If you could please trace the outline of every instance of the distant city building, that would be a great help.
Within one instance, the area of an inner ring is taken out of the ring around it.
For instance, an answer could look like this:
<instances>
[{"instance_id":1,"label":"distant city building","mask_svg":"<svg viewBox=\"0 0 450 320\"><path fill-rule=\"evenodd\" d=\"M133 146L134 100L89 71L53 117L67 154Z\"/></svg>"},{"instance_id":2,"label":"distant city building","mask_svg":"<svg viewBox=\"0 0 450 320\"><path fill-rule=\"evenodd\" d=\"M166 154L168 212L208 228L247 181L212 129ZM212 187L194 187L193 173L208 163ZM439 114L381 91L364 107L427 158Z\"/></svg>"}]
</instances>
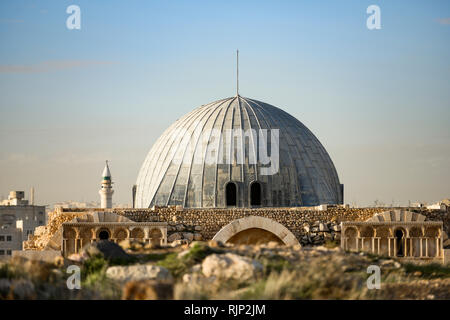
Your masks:
<instances>
[{"instance_id":1,"label":"distant city building","mask_svg":"<svg viewBox=\"0 0 450 320\"><path fill-rule=\"evenodd\" d=\"M416 208L420 208L425 207L425 204L418 202L414 202L416 203L411 203L410 207Z\"/></svg>"},{"instance_id":2,"label":"distant city building","mask_svg":"<svg viewBox=\"0 0 450 320\"><path fill-rule=\"evenodd\" d=\"M53 207L50 207L47 209L49 213L50 212L60 208L68 209L73 208L99 208L101 207L100 202L96 201L90 201L86 202L78 201L74 201L68 200L70 201L63 201L53 204ZM112 208L131 208L131 204L112 203Z\"/></svg>"},{"instance_id":3,"label":"distant city building","mask_svg":"<svg viewBox=\"0 0 450 320\"><path fill-rule=\"evenodd\" d=\"M439 202L429 205L426 208L430 210L438 210L445 211L447 210L447 206L444 201L439 201Z\"/></svg>"},{"instance_id":4,"label":"distant city building","mask_svg":"<svg viewBox=\"0 0 450 320\"><path fill-rule=\"evenodd\" d=\"M100 207L100 203L98 202L92 201L88 202L72 201L64 201L53 204L54 209L63 208L96 208Z\"/></svg>"},{"instance_id":5,"label":"distant city building","mask_svg":"<svg viewBox=\"0 0 450 320\"><path fill-rule=\"evenodd\" d=\"M32 204L29 204L28 200L24 200L25 195L24 191L11 191L7 199L0 202L0 259L11 256L13 250L22 250L22 242L28 239L28 236L33 234L36 227L46 225L46 217L45 206L36 206Z\"/></svg>"}]
</instances>

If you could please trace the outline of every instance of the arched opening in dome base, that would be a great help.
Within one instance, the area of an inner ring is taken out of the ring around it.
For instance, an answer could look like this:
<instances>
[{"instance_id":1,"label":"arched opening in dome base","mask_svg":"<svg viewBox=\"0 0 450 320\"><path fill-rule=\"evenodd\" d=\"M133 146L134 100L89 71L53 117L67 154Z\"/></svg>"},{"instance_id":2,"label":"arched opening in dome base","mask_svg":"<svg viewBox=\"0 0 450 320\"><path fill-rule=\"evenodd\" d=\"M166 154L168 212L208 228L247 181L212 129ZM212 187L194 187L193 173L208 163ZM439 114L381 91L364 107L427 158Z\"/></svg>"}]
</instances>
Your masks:
<instances>
[{"instance_id":1,"label":"arched opening in dome base","mask_svg":"<svg viewBox=\"0 0 450 320\"><path fill-rule=\"evenodd\" d=\"M291 231L279 223L271 219L258 216L249 216L235 220L225 226L214 236L212 240L219 241L225 243L234 243L239 244L247 241L251 244L262 243L273 241L288 245L295 245L300 243Z\"/></svg>"},{"instance_id":2,"label":"arched opening in dome base","mask_svg":"<svg viewBox=\"0 0 450 320\"><path fill-rule=\"evenodd\" d=\"M228 182L226 185L226 206L236 206L237 204L237 187L235 183L233 182Z\"/></svg>"},{"instance_id":3,"label":"arched opening in dome base","mask_svg":"<svg viewBox=\"0 0 450 320\"><path fill-rule=\"evenodd\" d=\"M262 191L260 182L255 181L251 183L250 188L250 205L253 206L261 206Z\"/></svg>"}]
</instances>

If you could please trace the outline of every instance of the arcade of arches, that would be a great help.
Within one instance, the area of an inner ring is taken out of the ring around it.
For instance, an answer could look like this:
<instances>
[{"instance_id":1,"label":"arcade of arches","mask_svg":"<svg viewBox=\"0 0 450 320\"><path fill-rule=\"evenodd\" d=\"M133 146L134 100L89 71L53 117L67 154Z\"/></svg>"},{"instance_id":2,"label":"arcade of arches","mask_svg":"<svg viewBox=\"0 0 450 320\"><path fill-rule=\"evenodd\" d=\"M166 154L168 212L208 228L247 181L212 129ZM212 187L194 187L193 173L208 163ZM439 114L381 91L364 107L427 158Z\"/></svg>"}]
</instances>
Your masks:
<instances>
[{"instance_id":1,"label":"arcade of arches","mask_svg":"<svg viewBox=\"0 0 450 320\"><path fill-rule=\"evenodd\" d=\"M133 240L138 240L145 243L149 243L163 245L167 244L167 223L163 222L146 222L142 223L132 222L72 222L68 223L63 223L62 252L63 256L67 256L74 253L78 253L85 246L91 243L101 240L107 240L118 243L126 239Z\"/></svg>"},{"instance_id":2,"label":"arcade of arches","mask_svg":"<svg viewBox=\"0 0 450 320\"><path fill-rule=\"evenodd\" d=\"M412 259L441 260L444 254L442 236L442 230L443 226L442 222L425 221L421 222L406 221L376 222L369 221L369 222L342 222L341 246L344 250L353 251L363 251L385 256Z\"/></svg>"}]
</instances>

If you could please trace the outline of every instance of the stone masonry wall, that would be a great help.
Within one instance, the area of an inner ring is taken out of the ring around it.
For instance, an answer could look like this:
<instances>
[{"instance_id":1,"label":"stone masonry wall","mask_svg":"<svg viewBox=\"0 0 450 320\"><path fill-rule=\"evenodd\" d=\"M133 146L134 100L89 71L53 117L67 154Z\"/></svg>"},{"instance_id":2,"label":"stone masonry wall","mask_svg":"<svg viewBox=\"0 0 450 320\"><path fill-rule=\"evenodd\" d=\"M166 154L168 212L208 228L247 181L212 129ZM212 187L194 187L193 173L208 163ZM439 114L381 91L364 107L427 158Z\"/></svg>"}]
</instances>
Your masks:
<instances>
[{"instance_id":1,"label":"stone masonry wall","mask_svg":"<svg viewBox=\"0 0 450 320\"><path fill-rule=\"evenodd\" d=\"M280 223L290 230L302 244L320 244L327 240L340 240L340 221L365 221L377 213L397 208L346 208L337 206L321 211L304 208L271 208L249 209L238 208L228 209L184 209L173 207L157 207L150 209L64 209L71 212L79 210L84 211L110 211L126 217L136 222L153 221L163 221L169 223L168 233L170 241L184 239L189 241L202 239L207 240L212 239L221 228L234 220L252 215L270 218ZM428 221L444 221L444 230L448 233L450 224L449 211L443 212L418 208L408 208L409 211L417 212L426 216Z\"/></svg>"}]
</instances>

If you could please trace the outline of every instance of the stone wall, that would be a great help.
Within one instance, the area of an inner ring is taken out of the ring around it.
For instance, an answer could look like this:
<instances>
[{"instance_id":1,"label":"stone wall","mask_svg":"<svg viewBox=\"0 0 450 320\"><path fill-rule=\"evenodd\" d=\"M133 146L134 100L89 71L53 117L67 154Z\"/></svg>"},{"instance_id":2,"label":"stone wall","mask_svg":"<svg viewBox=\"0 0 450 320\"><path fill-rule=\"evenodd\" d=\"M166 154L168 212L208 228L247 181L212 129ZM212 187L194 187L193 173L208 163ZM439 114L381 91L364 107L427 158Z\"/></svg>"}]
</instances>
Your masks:
<instances>
[{"instance_id":1,"label":"stone wall","mask_svg":"<svg viewBox=\"0 0 450 320\"><path fill-rule=\"evenodd\" d=\"M112 212L126 217L137 222L168 222L168 242L185 239L189 241L196 240L211 240L221 228L235 220L251 215L269 218L278 222L290 230L303 245L320 244L327 240L340 240L340 221L365 221L377 213L398 208L345 208L341 206L329 207L325 210L316 210L312 208L271 208L249 209L236 208L232 209L185 209L173 207L157 207L150 209L126 209L116 208L112 209L90 208L67 209L61 208L52 213L44 234L37 236L29 244L30 248L42 249L55 232L65 221L69 221L78 215L90 212ZM449 233L450 217L450 211L443 212L421 208L406 208L410 211L417 212L427 217L427 221L443 221L445 232Z\"/></svg>"},{"instance_id":2,"label":"stone wall","mask_svg":"<svg viewBox=\"0 0 450 320\"><path fill-rule=\"evenodd\" d=\"M288 228L302 244L316 244L328 240L340 239L339 223L343 221L364 221L371 218L374 214L396 208L345 208L340 206L326 208L328 210L314 210L307 208L271 208L249 209L238 208L228 209L184 209L173 207L156 207L152 209L106 209L135 221L164 221L169 223L168 231L169 237L177 232L177 236L172 236L168 241L186 238L190 238L195 234L197 239L199 233L204 240L212 239L221 228L234 220L252 215L273 219ZM426 216L428 221L444 221L444 230L448 233L450 222L449 211L445 212L420 208L408 208L409 211L417 212Z\"/></svg>"}]
</instances>

